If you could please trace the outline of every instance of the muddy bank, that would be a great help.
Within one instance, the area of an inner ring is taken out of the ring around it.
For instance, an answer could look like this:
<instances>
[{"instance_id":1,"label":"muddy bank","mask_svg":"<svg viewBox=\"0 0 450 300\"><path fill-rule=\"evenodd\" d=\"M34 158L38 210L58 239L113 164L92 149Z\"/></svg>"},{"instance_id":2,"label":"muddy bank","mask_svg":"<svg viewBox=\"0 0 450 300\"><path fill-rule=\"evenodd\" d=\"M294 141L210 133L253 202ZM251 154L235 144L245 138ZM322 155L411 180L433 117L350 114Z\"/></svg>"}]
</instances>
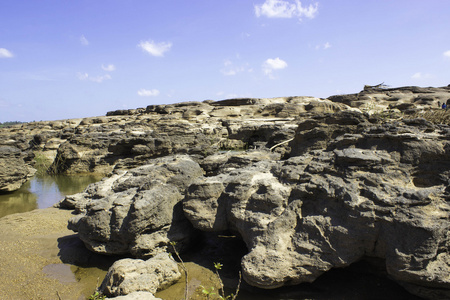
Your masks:
<instances>
[{"instance_id":1,"label":"muddy bank","mask_svg":"<svg viewBox=\"0 0 450 300\"><path fill-rule=\"evenodd\" d=\"M97 283L97 278L103 279L109 260L89 252L74 234L67 229L67 221L72 212L53 208L47 208L19 214L15 214L0 218L0 269L3 277L0 283L1 299L60 299L86 299L95 290ZM88 263L92 265L91 269L87 267Z\"/></svg>"},{"instance_id":2,"label":"muddy bank","mask_svg":"<svg viewBox=\"0 0 450 300\"><path fill-rule=\"evenodd\" d=\"M0 218L0 270L2 279L0 282L1 300L32 299L53 299L76 300L87 299L102 282L107 270L118 257L112 257L96 254L86 249L84 245L74 233L67 229L67 221L72 215L72 211L53 208L46 208L23 213L13 214ZM213 272L204 268L197 264L189 262L187 266L191 275L190 282L190 295L195 297L202 293L198 288L200 283L209 286L217 285L216 279ZM177 299L184 294L185 279L183 278L168 291L162 291L159 296L165 299Z\"/></svg>"}]
</instances>

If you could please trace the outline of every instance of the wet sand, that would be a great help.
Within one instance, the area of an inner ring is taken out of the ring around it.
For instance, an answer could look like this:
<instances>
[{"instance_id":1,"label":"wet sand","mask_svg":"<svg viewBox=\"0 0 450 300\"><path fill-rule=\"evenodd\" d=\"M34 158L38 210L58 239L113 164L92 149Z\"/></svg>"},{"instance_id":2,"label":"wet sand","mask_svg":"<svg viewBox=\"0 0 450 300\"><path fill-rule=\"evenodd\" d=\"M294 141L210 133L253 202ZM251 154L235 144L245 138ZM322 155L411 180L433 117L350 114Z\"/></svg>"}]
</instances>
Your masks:
<instances>
[{"instance_id":1,"label":"wet sand","mask_svg":"<svg viewBox=\"0 0 450 300\"><path fill-rule=\"evenodd\" d=\"M23 213L13 214L0 218L0 299L5 300L51 299L76 300L87 299L101 283L109 266L119 257L110 257L93 253L87 250L74 232L66 228L68 219L72 216L71 211L54 208L46 208ZM187 262L186 265L189 271L189 296L194 299L203 299L200 285L207 287L218 286L216 275L210 270L192 262ZM183 298L185 286L185 276L178 282L165 291L161 291L155 295L166 300L178 300Z\"/></svg>"},{"instance_id":2,"label":"wet sand","mask_svg":"<svg viewBox=\"0 0 450 300\"><path fill-rule=\"evenodd\" d=\"M68 220L71 216L71 212L54 208L47 208L24 213L10 215L0 218L0 291L1 299L85 299L93 293L97 284L97 278L102 280L106 271L96 267L87 269L88 263L98 266L107 264L106 260L88 252L74 233L66 228Z\"/></svg>"}]
</instances>

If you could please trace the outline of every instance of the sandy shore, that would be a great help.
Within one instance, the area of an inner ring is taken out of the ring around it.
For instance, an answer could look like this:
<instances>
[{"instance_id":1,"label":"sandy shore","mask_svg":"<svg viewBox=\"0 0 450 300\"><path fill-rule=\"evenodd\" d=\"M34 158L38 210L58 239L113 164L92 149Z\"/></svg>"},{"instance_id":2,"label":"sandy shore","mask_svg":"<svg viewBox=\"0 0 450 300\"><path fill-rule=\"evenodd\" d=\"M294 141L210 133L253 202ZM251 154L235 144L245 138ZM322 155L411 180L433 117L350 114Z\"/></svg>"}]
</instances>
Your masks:
<instances>
[{"instance_id":1,"label":"sandy shore","mask_svg":"<svg viewBox=\"0 0 450 300\"><path fill-rule=\"evenodd\" d=\"M108 264L111 260L92 253L85 249L82 243L73 232L67 229L67 221L71 216L71 211L62 210L54 208L47 208L24 213L10 215L0 218L0 270L1 278L0 283L1 299L85 299L93 293L97 284L97 278L103 279ZM92 268L87 265L97 266Z\"/></svg>"}]
</instances>

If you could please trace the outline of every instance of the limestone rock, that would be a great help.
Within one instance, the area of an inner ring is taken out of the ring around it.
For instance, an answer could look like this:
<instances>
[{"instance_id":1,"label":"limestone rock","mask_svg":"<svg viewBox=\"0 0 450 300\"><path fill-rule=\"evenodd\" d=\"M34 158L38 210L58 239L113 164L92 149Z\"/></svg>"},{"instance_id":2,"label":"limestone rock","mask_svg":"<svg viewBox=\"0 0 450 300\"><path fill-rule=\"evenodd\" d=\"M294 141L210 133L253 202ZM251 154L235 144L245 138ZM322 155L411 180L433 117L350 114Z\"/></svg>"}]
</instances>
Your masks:
<instances>
[{"instance_id":1,"label":"limestone rock","mask_svg":"<svg viewBox=\"0 0 450 300\"><path fill-rule=\"evenodd\" d=\"M328 99L334 102L341 103L366 111L370 114L389 109L398 109L402 111L406 111L411 110L415 111L433 108L439 108L438 103L445 103L450 97L450 86L436 88L432 87L427 88L423 88L415 86L410 86L394 88L383 88L366 86L364 90L356 94L339 95L327 97Z\"/></svg>"},{"instance_id":2,"label":"limestone rock","mask_svg":"<svg viewBox=\"0 0 450 300\"><path fill-rule=\"evenodd\" d=\"M127 171L122 171L102 181L90 186L82 193L77 196L69 196L70 201L66 199L59 205L76 207L80 214L69 220L69 228L78 232L81 239L88 248L96 252L108 254L129 254L141 258L153 256L166 250L170 241L175 241L180 252L189 246L193 237L192 227L184 216L181 204L186 189L195 179L203 174L201 167L187 156L170 156L153 160L150 164Z\"/></svg>"},{"instance_id":3,"label":"limestone rock","mask_svg":"<svg viewBox=\"0 0 450 300\"><path fill-rule=\"evenodd\" d=\"M0 192L9 192L14 191L20 188L29 178L33 176L36 171L27 161L31 161L30 153L19 151L21 150L17 148L12 146L0 146Z\"/></svg>"},{"instance_id":4,"label":"limestone rock","mask_svg":"<svg viewBox=\"0 0 450 300\"><path fill-rule=\"evenodd\" d=\"M290 146L292 150L286 160L254 162L240 169L226 170L217 175L197 179L189 188L184 201L185 214L194 227L206 231L232 230L240 235L250 251L242 260L243 277L249 284L263 288L272 288L312 281L331 268L345 267L366 257L384 258L388 275L417 295L430 299L450 297L450 255L449 251L450 209L448 202L450 198L450 135L442 126L435 126L419 120L409 120L393 123L372 123L365 115L339 113L332 115L324 115L301 123Z\"/></svg>"},{"instance_id":5,"label":"limestone rock","mask_svg":"<svg viewBox=\"0 0 450 300\"><path fill-rule=\"evenodd\" d=\"M178 264L166 253L162 253L145 261L138 259L122 259L115 262L110 268L99 289L104 295L111 296L129 295L129 299L137 299L133 298L143 294L137 294L137 292L147 292L153 294L173 284L181 278L181 274L178 269ZM145 293L147 299L156 299Z\"/></svg>"},{"instance_id":6,"label":"limestone rock","mask_svg":"<svg viewBox=\"0 0 450 300\"><path fill-rule=\"evenodd\" d=\"M66 197L58 206L77 210L78 214L69 223L90 250L107 254L124 254L139 258L152 257L168 250L168 243L175 240L180 251L186 249L195 236L196 230L211 231L231 230L244 241L249 251L241 261L244 279L250 284L265 289L311 281L332 268L344 267L369 256L385 261L387 274L412 292L427 299L450 298L449 262L450 126L405 116L412 112L435 113L438 101L443 102L450 98L450 87L434 88L407 87L392 89L369 86L357 94L333 96L326 99L306 97L250 98L171 104L111 112L104 117L24 124L0 130L1 174L21 173L10 181L15 189L31 173L25 169L32 165L30 151L44 151L46 156L54 158L52 168L61 173L95 172L109 174L104 180L87 188L83 193ZM378 117L379 112L404 112L402 118ZM17 167L8 169L16 159Z\"/></svg>"}]
</instances>

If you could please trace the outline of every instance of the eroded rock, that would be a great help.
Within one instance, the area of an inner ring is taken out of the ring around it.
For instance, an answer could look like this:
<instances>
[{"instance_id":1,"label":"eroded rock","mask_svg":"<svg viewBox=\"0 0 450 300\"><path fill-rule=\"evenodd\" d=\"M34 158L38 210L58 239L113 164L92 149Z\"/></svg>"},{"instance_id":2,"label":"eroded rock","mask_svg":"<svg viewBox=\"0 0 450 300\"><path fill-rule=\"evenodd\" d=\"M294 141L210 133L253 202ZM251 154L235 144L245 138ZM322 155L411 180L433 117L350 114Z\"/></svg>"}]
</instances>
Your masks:
<instances>
[{"instance_id":1,"label":"eroded rock","mask_svg":"<svg viewBox=\"0 0 450 300\"><path fill-rule=\"evenodd\" d=\"M166 250L170 241L176 242L178 250L182 251L189 246L194 236L192 227L184 216L181 201L184 197L185 191L192 181L204 173L199 165L187 156L171 156L163 158L156 159L150 164L127 171L121 171L110 178L89 186L83 193L76 197L70 195L68 200L63 200L61 206L69 207L74 204L80 214L69 220L69 228L78 232L80 237L88 248L96 252L108 254L130 254L139 258L150 257Z\"/></svg>"},{"instance_id":2,"label":"eroded rock","mask_svg":"<svg viewBox=\"0 0 450 300\"><path fill-rule=\"evenodd\" d=\"M14 191L18 189L31 177L36 173L36 169L32 168L29 162L32 158L29 152L23 152L16 147L12 146L0 146L0 192L9 192Z\"/></svg>"},{"instance_id":3,"label":"eroded rock","mask_svg":"<svg viewBox=\"0 0 450 300\"><path fill-rule=\"evenodd\" d=\"M129 295L130 299L138 299L132 297L142 296L149 297L149 299L157 299L147 293L153 294L160 290L170 286L181 278L181 274L178 269L178 264L166 253L161 253L147 260L133 259L122 259L115 262L110 268L99 289L101 293L109 297L114 296Z\"/></svg>"},{"instance_id":4,"label":"eroded rock","mask_svg":"<svg viewBox=\"0 0 450 300\"><path fill-rule=\"evenodd\" d=\"M431 299L437 295L447 299L450 295L449 234L449 171L450 167L449 136L439 125L431 128L418 121L410 121L373 125L362 115L355 116L358 123L347 119L342 125L342 115L324 116L312 126L299 126L295 138L291 143L291 157L284 161L269 161L254 163L244 168L223 172L217 176L200 178L190 186L184 200L185 214L196 228L207 231L231 230L237 232L248 246L249 253L242 258L243 277L250 284L264 289L312 281L331 268L345 267L366 257L384 258L388 274L415 294Z\"/></svg>"}]
</instances>

